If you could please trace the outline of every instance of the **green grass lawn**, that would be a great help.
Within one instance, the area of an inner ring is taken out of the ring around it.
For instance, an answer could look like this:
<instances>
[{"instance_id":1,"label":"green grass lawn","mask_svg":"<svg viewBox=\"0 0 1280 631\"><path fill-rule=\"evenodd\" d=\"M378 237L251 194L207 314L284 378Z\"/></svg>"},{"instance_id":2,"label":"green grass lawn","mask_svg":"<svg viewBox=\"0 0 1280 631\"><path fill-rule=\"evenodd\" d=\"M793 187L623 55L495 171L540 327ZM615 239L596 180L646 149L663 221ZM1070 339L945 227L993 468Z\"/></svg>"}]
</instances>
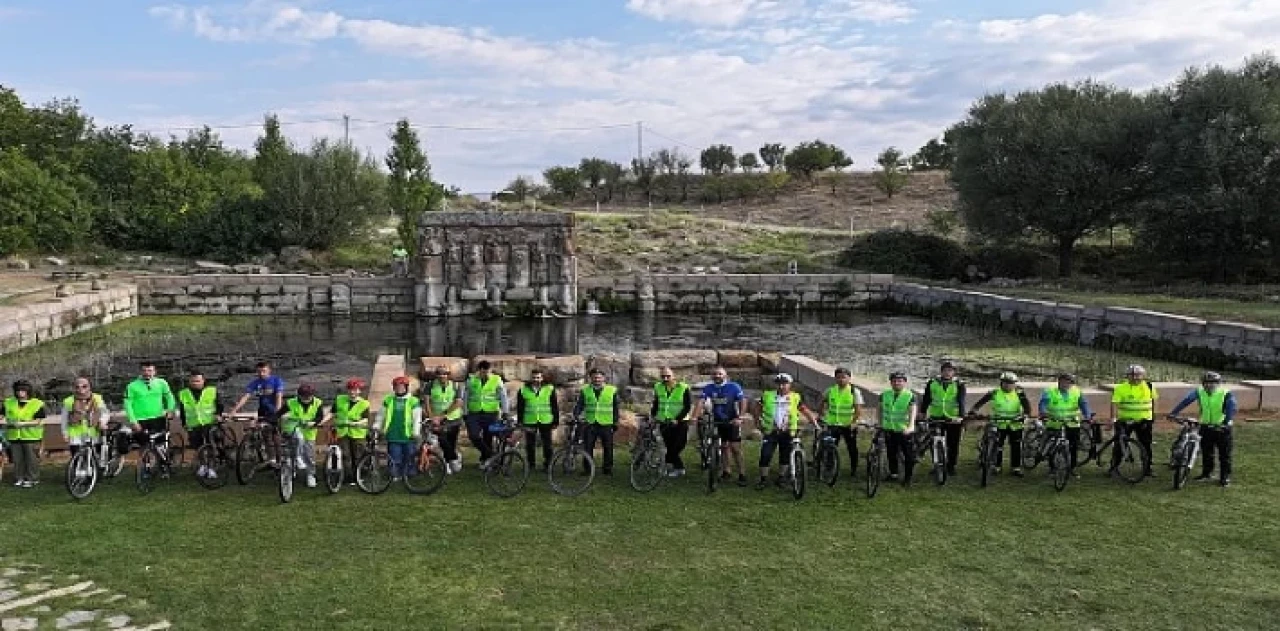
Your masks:
<instances>
[{"instance_id":1,"label":"green grass lawn","mask_svg":"<svg viewBox=\"0 0 1280 631\"><path fill-rule=\"evenodd\" d=\"M8 557L91 578L146 600L180 629L452 628L663 629L737 628L1152 629L1186 628L1275 629L1280 611L1280 423L1256 423L1239 428L1236 485L1230 489L1201 484L1172 493L1168 474L1136 486L1106 480L1093 465L1062 493L1055 493L1041 468L1025 480L1003 477L980 490L970 465L973 447L966 444L962 476L940 489L921 479L914 488L886 487L871 501L844 476L835 489L817 488L798 504L782 491L729 488L708 497L695 476L641 496L630 489L623 474L603 481L582 498L559 498L537 476L519 497L505 501L488 495L472 467L432 497L409 496L397 487L377 498L347 489L335 497L302 489L291 505L280 505L269 482L205 492L188 476L141 497L127 478L79 504L68 499L53 468L37 491L0 488L0 531ZM1157 444L1157 457L1168 455L1169 435Z\"/></svg>"},{"instance_id":2,"label":"green grass lawn","mask_svg":"<svg viewBox=\"0 0 1280 631\"><path fill-rule=\"evenodd\" d=\"M1182 297L1151 293L1116 293L1065 289L1013 288L992 289L996 293L1018 297L1067 302L1092 306L1116 306L1164 312L1206 319L1251 323L1271 327L1280 327L1280 303L1265 301L1254 302L1221 298L1200 298Z\"/></svg>"}]
</instances>

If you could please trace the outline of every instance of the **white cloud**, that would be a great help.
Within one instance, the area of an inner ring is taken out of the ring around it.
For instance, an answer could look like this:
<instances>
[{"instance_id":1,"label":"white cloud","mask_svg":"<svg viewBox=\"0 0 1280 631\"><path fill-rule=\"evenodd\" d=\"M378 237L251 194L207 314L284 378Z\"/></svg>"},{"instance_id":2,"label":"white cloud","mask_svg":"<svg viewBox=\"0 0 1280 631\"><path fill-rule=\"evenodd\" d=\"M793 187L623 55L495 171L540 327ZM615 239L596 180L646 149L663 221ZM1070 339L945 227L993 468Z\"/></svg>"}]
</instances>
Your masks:
<instances>
[{"instance_id":1,"label":"white cloud","mask_svg":"<svg viewBox=\"0 0 1280 631\"><path fill-rule=\"evenodd\" d=\"M832 19L874 23L881 24L899 22L908 22L918 11L909 4L896 0L827 0L820 9L818 14L821 19Z\"/></svg>"},{"instance_id":2,"label":"white cloud","mask_svg":"<svg viewBox=\"0 0 1280 631\"><path fill-rule=\"evenodd\" d=\"M744 21L755 9L768 8L776 3L762 0L628 0L626 7L631 11L661 21L680 21L712 26L732 26Z\"/></svg>"}]
</instances>

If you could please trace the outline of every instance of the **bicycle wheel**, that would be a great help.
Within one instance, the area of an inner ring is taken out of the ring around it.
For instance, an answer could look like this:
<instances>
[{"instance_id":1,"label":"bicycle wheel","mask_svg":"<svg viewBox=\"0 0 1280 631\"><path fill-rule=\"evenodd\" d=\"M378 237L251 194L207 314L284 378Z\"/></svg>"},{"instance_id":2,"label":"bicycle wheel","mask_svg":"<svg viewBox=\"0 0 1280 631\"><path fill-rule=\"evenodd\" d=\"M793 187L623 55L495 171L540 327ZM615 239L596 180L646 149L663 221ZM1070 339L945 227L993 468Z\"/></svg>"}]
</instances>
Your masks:
<instances>
[{"instance_id":1,"label":"bicycle wheel","mask_svg":"<svg viewBox=\"0 0 1280 631\"><path fill-rule=\"evenodd\" d=\"M263 463L260 434L247 434L237 446L235 460L237 481L241 485L248 485Z\"/></svg>"},{"instance_id":2,"label":"bicycle wheel","mask_svg":"<svg viewBox=\"0 0 1280 631\"><path fill-rule=\"evenodd\" d=\"M99 477L99 469L93 457L92 447L84 444L70 460L66 467L66 487L70 495L78 500L88 497L94 489Z\"/></svg>"},{"instance_id":3,"label":"bicycle wheel","mask_svg":"<svg viewBox=\"0 0 1280 631\"><path fill-rule=\"evenodd\" d=\"M1188 461L1189 452L1187 443L1183 440L1179 440L1174 449L1172 458L1173 476L1173 486L1174 490L1181 490L1185 485L1189 475L1190 469L1190 464Z\"/></svg>"},{"instance_id":4,"label":"bicycle wheel","mask_svg":"<svg viewBox=\"0 0 1280 631\"><path fill-rule=\"evenodd\" d=\"M656 451L652 445L646 445L633 454L630 466L630 483L634 490L642 493L652 491L660 484L665 473L660 460L656 462L652 455Z\"/></svg>"},{"instance_id":5,"label":"bicycle wheel","mask_svg":"<svg viewBox=\"0 0 1280 631\"><path fill-rule=\"evenodd\" d=\"M282 503L289 503L293 497L294 489L294 476L295 470L292 456L286 456L281 462L277 474L277 479L278 495Z\"/></svg>"},{"instance_id":6,"label":"bicycle wheel","mask_svg":"<svg viewBox=\"0 0 1280 631\"><path fill-rule=\"evenodd\" d=\"M834 486L838 480L840 468L840 460L839 453L834 444L820 447L818 458L818 474L821 481L830 487Z\"/></svg>"},{"instance_id":7,"label":"bicycle wheel","mask_svg":"<svg viewBox=\"0 0 1280 631\"><path fill-rule=\"evenodd\" d=\"M1071 474L1069 444L1064 440L1055 444L1050 454L1050 460L1049 465L1051 470L1054 487L1059 492L1063 491L1070 480Z\"/></svg>"},{"instance_id":8,"label":"bicycle wheel","mask_svg":"<svg viewBox=\"0 0 1280 631\"><path fill-rule=\"evenodd\" d=\"M168 448L169 465L170 471L175 474L184 466L187 448L185 439L181 434L171 433L169 437Z\"/></svg>"},{"instance_id":9,"label":"bicycle wheel","mask_svg":"<svg viewBox=\"0 0 1280 631\"><path fill-rule=\"evenodd\" d=\"M500 453L498 457L484 472L484 482L491 492L500 497L507 498L512 497L520 493L526 485L529 477L529 466L524 456L516 449L507 449Z\"/></svg>"},{"instance_id":10,"label":"bicycle wheel","mask_svg":"<svg viewBox=\"0 0 1280 631\"><path fill-rule=\"evenodd\" d=\"M553 490L558 494L571 497L577 496L587 491L593 483L595 468L594 458L582 449L570 448L562 448L553 455L548 471L548 481Z\"/></svg>"},{"instance_id":11,"label":"bicycle wheel","mask_svg":"<svg viewBox=\"0 0 1280 631\"><path fill-rule=\"evenodd\" d=\"M1144 464L1145 449L1136 439L1125 437L1123 444L1120 461L1115 465L1115 469L1120 477L1131 484L1135 484L1144 480Z\"/></svg>"},{"instance_id":12,"label":"bicycle wheel","mask_svg":"<svg viewBox=\"0 0 1280 631\"><path fill-rule=\"evenodd\" d=\"M385 492L390 485L391 481L390 463L389 456L385 451L375 449L367 451L356 466L356 476L357 486L364 492L376 495Z\"/></svg>"},{"instance_id":13,"label":"bicycle wheel","mask_svg":"<svg viewBox=\"0 0 1280 631\"><path fill-rule=\"evenodd\" d=\"M1036 468L1043 458L1041 450L1044 446L1046 431L1044 428L1038 428L1033 426L1024 429L1021 448L1021 466L1029 470Z\"/></svg>"},{"instance_id":14,"label":"bicycle wheel","mask_svg":"<svg viewBox=\"0 0 1280 631\"><path fill-rule=\"evenodd\" d=\"M136 474L136 479L135 483L138 490L144 494L150 493L154 487L154 480L158 472L159 464L159 456L154 448L144 448L141 453L138 460Z\"/></svg>"},{"instance_id":15,"label":"bicycle wheel","mask_svg":"<svg viewBox=\"0 0 1280 631\"><path fill-rule=\"evenodd\" d=\"M806 466L806 459L803 451L797 448L793 450L790 459L791 462L792 492L794 499L798 500L804 497L807 485L808 470Z\"/></svg>"},{"instance_id":16,"label":"bicycle wheel","mask_svg":"<svg viewBox=\"0 0 1280 631\"><path fill-rule=\"evenodd\" d=\"M98 459L98 464L101 468L101 472L100 478L108 483L112 482L119 476L123 469L124 463L124 457L116 447L114 437L108 438L111 442L104 457L101 453Z\"/></svg>"},{"instance_id":17,"label":"bicycle wheel","mask_svg":"<svg viewBox=\"0 0 1280 631\"><path fill-rule=\"evenodd\" d=\"M710 444L707 457L708 465L706 472L707 474L707 489L710 494L716 491L722 466L722 457L719 442L714 440Z\"/></svg>"},{"instance_id":18,"label":"bicycle wheel","mask_svg":"<svg viewBox=\"0 0 1280 631\"><path fill-rule=\"evenodd\" d=\"M1077 451L1080 455L1077 463L1077 467L1087 463L1091 459L1096 458L1096 448L1099 446L1094 443L1091 427L1085 426L1081 428Z\"/></svg>"},{"instance_id":19,"label":"bicycle wheel","mask_svg":"<svg viewBox=\"0 0 1280 631\"><path fill-rule=\"evenodd\" d=\"M226 458L220 457L218 448L213 444L206 443L199 448L196 453L197 481L203 488L211 490L223 487L227 482L230 472L230 464ZM204 475L200 475L200 471L204 471Z\"/></svg>"},{"instance_id":20,"label":"bicycle wheel","mask_svg":"<svg viewBox=\"0 0 1280 631\"><path fill-rule=\"evenodd\" d=\"M446 464L442 455L435 452L429 445L424 443L420 448L417 457L415 471L412 475L406 474L403 481L406 488L411 494L428 495L439 490L445 482L446 476ZM341 478L339 474L338 482L340 486Z\"/></svg>"},{"instance_id":21,"label":"bicycle wheel","mask_svg":"<svg viewBox=\"0 0 1280 631\"><path fill-rule=\"evenodd\" d=\"M344 477L341 447L331 446L326 450L325 467L324 472L325 486L330 493L334 494L340 491Z\"/></svg>"},{"instance_id":22,"label":"bicycle wheel","mask_svg":"<svg viewBox=\"0 0 1280 631\"><path fill-rule=\"evenodd\" d=\"M987 487L992 476L995 461L998 448L996 439L989 432L984 435L982 440L979 460L980 474L980 483L981 487Z\"/></svg>"},{"instance_id":23,"label":"bicycle wheel","mask_svg":"<svg viewBox=\"0 0 1280 631\"><path fill-rule=\"evenodd\" d=\"M931 450L932 468L931 474L937 486L941 486L946 484L948 477L945 442L939 441L933 441Z\"/></svg>"}]
</instances>

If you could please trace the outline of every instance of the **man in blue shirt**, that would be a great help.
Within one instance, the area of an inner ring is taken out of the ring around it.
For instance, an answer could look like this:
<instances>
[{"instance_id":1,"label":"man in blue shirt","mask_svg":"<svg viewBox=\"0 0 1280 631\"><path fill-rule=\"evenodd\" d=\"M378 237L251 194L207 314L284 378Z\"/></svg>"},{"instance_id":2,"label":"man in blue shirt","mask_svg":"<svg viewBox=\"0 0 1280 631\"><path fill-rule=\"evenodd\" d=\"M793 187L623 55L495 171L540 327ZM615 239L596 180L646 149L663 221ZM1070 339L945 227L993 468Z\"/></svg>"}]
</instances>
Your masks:
<instances>
[{"instance_id":1,"label":"man in blue shirt","mask_svg":"<svg viewBox=\"0 0 1280 631\"><path fill-rule=\"evenodd\" d=\"M247 386L245 391L232 409L231 414L235 416L248 401L250 397L256 397L258 401L256 414L258 422L265 422L272 423L276 422L283 407L283 397L285 389L285 383L280 377L273 375L269 362L260 362L256 365L257 375Z\"/></svg>"},{"instance_id":2,"label":"man in blue shirt","mask_svg":"<svg viewBox=\"0 0 1280 631\"><path fill-rule=\"evenodd\" d=\"M1061 373L1057 379L1057 388L1046 389L1039 400L1038 409L1039 415L1050 429L1059 429L1064 427L1069 445L1070 457L1070 467L1074 477L1079 478L1079 474L1075 471L1077 464L1082 419L1091 419L1093 415L1086 399L1076 385L1076 377L1069 373ZM1095 448L1101 443L1094 441Z\"/></svg>"},{"instance_id":3,"label":"man in blue shirt","mask_svg":"<svg viewBox=\"0 0 1280 631\"><path fill-rule=\"evenodd\" d=\"M705 385L702 394L703 405L710 401L711 415L722 443L721 454L722 467L721 480L730 479L730 458L738 470L738 486L747 486L742 448L741 428L746 402L745 393L740 385L728 380L726 369L718 365L712 372L712 383Z\"/></svg>"},{"instance_id":4,"label":"man in blue shirt","mask_svg":"<svg viewBox=\"0 0 1280 631\"><path fill-rule=\"evenodd\" d=\"M1175 417L1193 403L1198 405L1200 416L1200 433L1203 452L1201 473L1195 480L1202 481L1211 479L1215 461L1215 452L1221 462L1219 484L1224 487L1230 486L1231 482L1233 445L1232 426L1237 407L1237 402L1232 392L1223 387L1221 375L1215 372L1206 372L1202 378L1202 386L1190 391L1179 404L1174 407L1169 416Z\"/></svg>"}]
</instances>

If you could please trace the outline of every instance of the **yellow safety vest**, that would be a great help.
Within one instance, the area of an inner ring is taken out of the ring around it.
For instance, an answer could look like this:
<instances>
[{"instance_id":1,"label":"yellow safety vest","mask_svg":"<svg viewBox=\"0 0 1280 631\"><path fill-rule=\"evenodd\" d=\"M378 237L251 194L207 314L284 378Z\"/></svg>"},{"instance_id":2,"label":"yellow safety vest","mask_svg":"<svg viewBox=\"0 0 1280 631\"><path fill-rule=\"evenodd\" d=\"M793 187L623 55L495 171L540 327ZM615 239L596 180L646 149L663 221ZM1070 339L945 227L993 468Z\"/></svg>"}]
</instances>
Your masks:
<instances>
[{"instance_id":1,"label":"yellow safety vest","mask_svg":"<svg viewBox=\"0 0 1280 631\"><path fill-rule=\"evenodd\" d=\"M370 401L362 397L353 401L350 395L342 394L335 397L335 430L338 438L350 438L356 440L363 440L367 438L368 432L368 424L362 426L351 424L363 421L367 423L366 414L370 407Z\"/></svg>"},{"instance_id":2,"label":"yellow safety vest","mask_svg":"<svg viewBox=\"0 0 1280 631\"><path fill-rule=\"evenodd\" d=\"M433 413L448 410L457 398L457 393L454 385L451 380L442 388L438 381L433 380L429 388L429 402ZM446 421L455 421L461 419L464 414L460 405L457 409L448 412L444 414Z\"/></svg>"},{"instance_id":3,"label":"yellow safety vest","mask_svg":"<svg viewBox=\"0 0 1280 631\"><path fill-rule=\"evenodd\" d=\"M477 376L473 375L468 378L467 407L469 412L475 412L492 413L500 411L499 389L503 387L501 378L496 375L491 374L486 382L482 384Z\"/></svg>"},{"instance_id":4,"label":"yellow safety vest","mask_svg":"<svg viewBox=\"0 0 1280 631\"><path fill-rule=\"evenodd\" d=\"M95 393L91 395L89 402L89 410L81 420L73 422L70 417L76 401L74 395L66 397L63 402L63 412L67 419L67 428L66 433L68 440L73 441L82 438L94 439L99 435L97 425L91 421L92 413L101 409L104 405L101 395Z\"/></svg>"},{"instance_id":5,"label":"yellow safety vest","mask_svg":"<svg viewBox=\"0 0 1280 631\"><path fill-rule=\"evenodd\" d=\"M1157 398L1156 388L1148 382L1145 381L1137 385L1133 385L1127 382L1117 384L1114 389L1112 401L1116 406L1117 412L1117 420L1127 423L1132 423L1153 420L1155 402Z\"/></svg>"},{"instance_id":6,"label":"yellow safety vest","mask_svg":"<svg viewBox=\"0 0 1280 631\"><path fill-rule=\"evenodd\" d=\"M683 408L685 396L689 388L685 382L679 382L669 389L661 383L655 384L654 388L656 400L658 404L656 421L660 423L669 423L684 420L677 417Z\"/></svg>"},{"instance_id":7,"label":"yellow safety vest","mask_svg":"<svg viewBox=\"0 0 1280 631\"><path fill-rule=\"evenodd\" d=\"M179 394L179 403L182 404L187 428L192 429L213 424L215 420L217 391L215 387L207 386L201 392L200 399L196 400L192 391L188 388L182 389Z\"/></svg>"},{"instance_id":8,"label":"yellow safety vest","mask_svg":"<svg viewBox=\"0 0 1280 631\"><path fill-rule=\"evenodd\" d=\"M775 413L776 415L778 393L773 390L762 392L762 419L769 419L762 426L762 431L769 433L777 431ZM792 392L788 394L788 416L789 422L787 431L793 433L799 430L800 424L800 411L801 397L799 393Z\"/></svg>"},{"instance_id":9,"label":"yellow safety vest","mask_svg":"<svg viewBox=\"0 0 1280 631\"><path fill-rule=\"evenodd\" d=\"M21 404L15 397L9 397L4 400L5 417L10 422L26 423L36 421L35 414L44 408L44 403L41 399L32 398ZM10 441L39 441L43 440L44 425L42 420L37 426L25 428L11 428L5 433Z\"/></svg>"},{"instance_id":10,"label":"yellow safety vest","mask_svg":"<svg viewBox=\"0 0 1280 631\"><path fill-rule=\"evenodd\" d=\"M598 398L593 387L589 385L584 387L582 391L584 406L584 416L587 423L606 425L613 425L615 421L613 410L613 402L616 395L616 387L607 384L602 387Z\"/></svg>"},{"instance_id":11,"label":"yellow safety vest","mask_svg":"<svg viewBox=\"0 0 1280 631\"><path fill-rule=\"evenodd\" d=\"M824 422L833 426L850 426L854 420L856 396L854 388L851 383L846 389L841 389L839 385L833 385L826 391L826 399L827 405L824 417Z\"/></svg>"}]
</instances>

